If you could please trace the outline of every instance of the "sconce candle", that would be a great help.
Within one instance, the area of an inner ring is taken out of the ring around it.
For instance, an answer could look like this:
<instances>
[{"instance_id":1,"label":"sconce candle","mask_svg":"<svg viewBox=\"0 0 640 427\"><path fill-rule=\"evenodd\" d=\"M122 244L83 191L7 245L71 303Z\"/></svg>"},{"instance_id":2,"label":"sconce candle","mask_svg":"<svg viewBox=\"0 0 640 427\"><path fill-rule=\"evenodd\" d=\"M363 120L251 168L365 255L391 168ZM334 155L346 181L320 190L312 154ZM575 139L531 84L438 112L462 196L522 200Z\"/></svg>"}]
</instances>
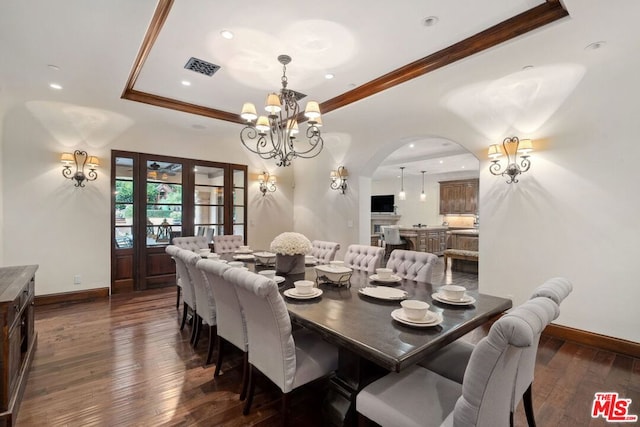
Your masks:
<instances>
[{"instance_id":1,"label":"sconce candle","mask_svg":"<svg viewBox=\"0 0 640 427\"><path fill-rule=\"evenodd\" d=\"M277 188L275 184L276 184L276 176L271 176L268 172L264 171L258 175L259 189L264 197L267 192L275 192Z\"/></svg>"},{"instance_id":2,"label":"sconce candle","mask_svg":"<svg viewBox=\"0 0 640 427\"><path fill-rule=\"evenodd\" d=\"M94 156L89 156L86 151L76 150L72 153L62 153L61 158L63 165L62 175L66 178L76 180L75 187L84 187L85 185L84 181L92 181L98 178L96 170L99 165L99 159ZM89 171L85 174L85 165L89 167ZM70 169L75 163L75 173Z\"/></svg>"},{"instance_id":3,"label":"sconce candle","mask_svg":"<svg viewBox=\"0 0 640 427\"><path fill-rule=\"evenodd\" d=\"M490 172L494 175L507 176L507 183L509 184L518 182L517 176L529 170L531 164L529 159L530 155L529 153L533 150L532 141L528 139L519 140L519 138L514 136L505 138L501 146L497 144L490 145L488 151L488 157L491 158ZM500 163L500 157L506 154L507 158L507 165L503 171ZM521 162L518 164L518 159Z\"/></svg>"},{"instance_id":4,"label":"sconce candle","mask_svg":"<svg viewBox=\"0 0 640 427\"><path fill-rule=\"evenodd\" d=\"M330 174L331 183L330 188L334 190L339 190L344 195L347 188L347 182L348 174L347 169L343 166L339 166L336 170L332 170Z\"/></svg>"}]
</instances>

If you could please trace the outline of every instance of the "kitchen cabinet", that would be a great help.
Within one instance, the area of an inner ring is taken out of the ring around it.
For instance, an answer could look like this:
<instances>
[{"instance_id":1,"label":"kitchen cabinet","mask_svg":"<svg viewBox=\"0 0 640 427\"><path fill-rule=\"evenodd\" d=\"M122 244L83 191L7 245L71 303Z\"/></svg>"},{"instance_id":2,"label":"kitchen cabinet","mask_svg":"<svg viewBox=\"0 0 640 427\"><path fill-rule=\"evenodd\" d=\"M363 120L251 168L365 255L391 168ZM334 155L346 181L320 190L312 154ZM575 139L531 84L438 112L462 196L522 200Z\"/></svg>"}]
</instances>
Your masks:
<instances>
[{"instance_id":1,"label":"kitchen cabinet","mask_svg":"<svg viewBox=\"0 0 640 427\"><path fill-rule=\"evenodd\" d=\"M479 179L468 179L466 180L444 181L440 182L440 214L477 214Z\"/></svg>"},{"instance_id":2,"label":"kitchen cabinet","mask_svg":"<svg viewBox=\"0 0 640 427\"><path fill-rule=\"evenodd\" d=\"M34 324L35 273L37 265L0 268L0 329L1 333L0 344L2 357L0 375L0 427L14 425L22 395L26 384L28 371L34 354L37 339Z\"/></svg>"},{"instance_id":3,"label":"kitchen cabinet","mask_svg":"<svg viewBox=\"0 0 640 427\"><path fill-rule=\"evenodd\" d=\"M429 226L427 227L400 227L400 235L408 244L408 249L416 251L432 253L436 255L442 255L446 248L447 236L447 227L433 226Z\"/></svg>"}]
</instances>

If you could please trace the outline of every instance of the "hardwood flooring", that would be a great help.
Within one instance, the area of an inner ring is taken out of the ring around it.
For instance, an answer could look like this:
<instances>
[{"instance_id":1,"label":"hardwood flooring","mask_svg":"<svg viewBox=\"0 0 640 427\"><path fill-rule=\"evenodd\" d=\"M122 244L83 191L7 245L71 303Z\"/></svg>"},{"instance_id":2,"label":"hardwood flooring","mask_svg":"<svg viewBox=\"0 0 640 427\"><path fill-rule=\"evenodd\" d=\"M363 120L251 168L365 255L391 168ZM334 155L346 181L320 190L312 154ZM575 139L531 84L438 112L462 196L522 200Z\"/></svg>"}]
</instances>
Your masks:
<instances>
[{"instance_id":1,"label":"hardwood flooring","mask_svg":"<svg viewBox=\"0 0 640 427\"><path fill-rule=\"evenodd\" d=\"M36 327L38 334L38 345L17 420L17 427L38 426L264 426L280 425L279 391L266 381L259 383L251 414L243 417L240 400L241 356L239 352L231 354L222 367L224 375L213 381L214 365L203 366L206 357L207 339L204 332L196 351L189 344L189 330L179 331L179 313L175 308L175 288L138 293L116 295L108 299L82 303L64 303L36 307ZM537 426L595 426L608 425L603 419L591 419L590 412L595 391L617 391L621 397L632 399L631 413L640 415L640 360L544 336L540 344L533 392ZM322 426L320 406L324 383L318 383L294 393L292 402L293 426ZM434 283L457 282L473 287L474 275L447 272L443 276L441 267L434 277ZM515 416L516 426L527 426L521 404ZM481 328L464 337L473 342L479 340L486 332Z\"/></svg>"}]
</instances>

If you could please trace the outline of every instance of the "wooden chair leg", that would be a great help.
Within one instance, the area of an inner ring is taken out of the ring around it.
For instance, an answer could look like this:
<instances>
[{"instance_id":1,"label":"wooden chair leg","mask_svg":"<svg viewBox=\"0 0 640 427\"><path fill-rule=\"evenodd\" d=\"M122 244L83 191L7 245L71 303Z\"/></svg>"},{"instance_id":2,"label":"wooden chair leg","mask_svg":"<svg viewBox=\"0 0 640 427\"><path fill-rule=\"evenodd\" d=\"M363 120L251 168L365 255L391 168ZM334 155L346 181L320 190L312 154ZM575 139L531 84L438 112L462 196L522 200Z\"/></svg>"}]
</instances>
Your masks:
<instances>
[{"instance_id":1,"label":"wooden chair leg","mask_svg":"<svg viewBox=\"0 0 640 427\"><path fill-rule=\"evenodd\" d=\"M186 323L186 321L188 313L188 306L185 301L185 303L183 303L183 312L182 321L180 327L181 332L183 330Z\"/></svg>"},{"instance_id":2,"label":"wooden chair leg","mask_svg":"<svg viewBox=\"0 0 640 427\"><path fill-rule=\"evenodd\" d=\"M240 396L240 400L242 401L246 399L249 379L249 371L248 352L244 352L243 355L243 371L242 388Z\"/></svg>"},{"instance_id":3,"label":"wooden chair leg","mask_svg":"<svg viewBox=\"0 0 640 427\"><path fill-rule=\"evenodd\" d=\"M357 421L358 427L368 427L372 425L372 423L368 418L363 415L359 413L357 413L358 420Z\"/></svg>"},{"instance_id":4,"label":"wooden chair leg","mask_svg":"<svg viewBox=\"0 0 640 427\"><path fill-rule=\"evenodd\" d=\"M288 424L288 416L290 400L289 397L290 393L283 393L282 396L282 419L281 426L286 427Z\"/></svg>"},{"instance_id":5,"label":"wooden chair leg","mask_svg":"<svg viewBox=\"0 0 640 427\"><path fill-rule=\"evenodd\" d=\"M243 410L243 415L247 415L249 414L255 390L255 375L253 366L249 364L249 387L248 394Z\"/></svg>"},{"instance_id":6,"label":"wooden chair leg","mask_svg":"<svg viewBox=\"0 0 640 427\"><path fill-rule=\"evenodd\" d=\"M215 325L209 325L209 338L208 351L206 361L206 365L208 365L212 363L213 352L215 344L215 340L217 335L216 330L217 332L217 329Z\"/></svg>"},{"instance_id":7,"label":"wooden chair leg","mask_svg":"<svg viewBox=\"0 0 640 427\"><path fill-rule=\"evenodd\" d=\"M176 309L179 309L180 301L181 292L181 288L180 286L176 286L177 288L177 296L176 305Z\"/></svg>"},{"instance_id":8,"label":"wooden chair leg","mask_svg":"<svg viewBox=\"0 0 640 427\"><path fill-rule=\"evenodd\" d=\"M532 398L532 385L531 383L525 392L524 391L523 398L523 404L527 420L529 427L536 427L533 409Z\"/></svg>"},{"instance_id":9,"label":"wooden chair leg","mask_svg":"<svg viewBox=\"0 0 640 427\"><path fill-rule=\"evenodd\" d=\"M192 336L191 343L194 348L197 347L198 342L202 323L200 316L195 313L194 312L193 323Z\"/></svg>"},{"instance_id":10,"label":"wooden chair leg","mask_svg":"<svg viewBox=\"0 0 640 427\"><path fill-rule=\"evenodd\" d=\"M214 372L214 378L218 377L220 374L223 357L224 339L218 336L217 341L217 351L216 366Z\"/></svg>"}]
</instances>

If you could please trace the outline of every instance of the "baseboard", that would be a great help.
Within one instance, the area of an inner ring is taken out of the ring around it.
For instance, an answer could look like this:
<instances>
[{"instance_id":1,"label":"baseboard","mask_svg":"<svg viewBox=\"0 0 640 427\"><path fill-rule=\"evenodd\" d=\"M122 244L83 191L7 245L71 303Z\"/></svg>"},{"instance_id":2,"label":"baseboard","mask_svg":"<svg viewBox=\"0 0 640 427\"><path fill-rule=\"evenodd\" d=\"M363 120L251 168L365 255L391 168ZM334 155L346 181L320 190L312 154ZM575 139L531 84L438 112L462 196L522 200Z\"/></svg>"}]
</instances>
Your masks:
<instances>
[{"instance_id":1,"label":"baseboard","mask_svg":"<svg viewBox=\"0 0 640 427\"><path fill-rule=\"evenodd\" d=\"M640 358L640 343L617 338L577 329L559 325L551 324L543 332L544 335L555 337L568 341L572 341L577 343L594 347L601 349L631 356L636 358Z\"/></svg>"},{"instance_id":2,"label":"baseboard","mask_svg":"<svg viewBox=\"0 0 640 427\"><path fill-rule=\"evenodd\" d=\"M99 288L95 289L92 289L44 295L35 295L35 302L36 306L52 304L75 302L84 302L97 299L109 297L109 288Z\"/></svg>"}]
</instances>

